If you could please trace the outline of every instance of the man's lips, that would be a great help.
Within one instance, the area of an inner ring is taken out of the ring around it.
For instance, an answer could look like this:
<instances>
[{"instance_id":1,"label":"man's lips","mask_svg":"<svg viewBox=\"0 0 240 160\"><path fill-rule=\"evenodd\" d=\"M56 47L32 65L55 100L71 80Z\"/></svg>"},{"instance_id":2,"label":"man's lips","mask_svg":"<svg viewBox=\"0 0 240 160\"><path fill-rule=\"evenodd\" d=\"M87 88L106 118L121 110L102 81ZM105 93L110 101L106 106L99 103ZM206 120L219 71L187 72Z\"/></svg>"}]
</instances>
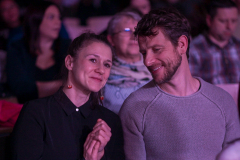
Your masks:
<instances>
[{"instance_id":1,"label":"man's lips","mask_svg":"<svg viewBox=\"0 0 240 160\"><path fill-rule=\"evenodd\" d=\"M153 67L149 68L149 71L153 74L155 74L158 70L162 68L162 64L161 66Z\"/></svg>"}]
</instances>

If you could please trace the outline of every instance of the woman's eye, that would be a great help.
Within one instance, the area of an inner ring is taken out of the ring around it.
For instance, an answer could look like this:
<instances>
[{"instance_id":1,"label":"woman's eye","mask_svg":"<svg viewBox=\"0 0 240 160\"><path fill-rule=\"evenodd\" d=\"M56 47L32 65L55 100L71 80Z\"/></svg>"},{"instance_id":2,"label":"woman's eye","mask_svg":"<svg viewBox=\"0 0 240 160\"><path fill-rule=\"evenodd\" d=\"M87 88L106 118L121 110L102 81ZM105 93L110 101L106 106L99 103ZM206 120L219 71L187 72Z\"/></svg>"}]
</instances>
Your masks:
<instances>
[{"instance_id":1,"label":"woman's eye","mask_svg":"<svg viewBox=\"0 0 240 160\"><path fill-rule=\"evenodd\" d=\"M112 66L109 64L105 64L105 67L110 68Z\"/></svg>"},{"instance_id":2,"label":"woman's eye","mask_svg":"<svg viewBox=\"0 0 240 160\"><path fill-rule=\"evenodd\" d=\"M90 59L91 62L95 63L96 61L96 59Z\"/></svg>"},{"instance_id":3,"label":"woman's eye","mask_svg":"<svg viewBox=\"0 0 240 160\"><path fill-rule=\"evenodd\" d=\"M50 15L49 14L48 19L52 20L54 17L54 15Z\"/></svg>"}]
</instances>

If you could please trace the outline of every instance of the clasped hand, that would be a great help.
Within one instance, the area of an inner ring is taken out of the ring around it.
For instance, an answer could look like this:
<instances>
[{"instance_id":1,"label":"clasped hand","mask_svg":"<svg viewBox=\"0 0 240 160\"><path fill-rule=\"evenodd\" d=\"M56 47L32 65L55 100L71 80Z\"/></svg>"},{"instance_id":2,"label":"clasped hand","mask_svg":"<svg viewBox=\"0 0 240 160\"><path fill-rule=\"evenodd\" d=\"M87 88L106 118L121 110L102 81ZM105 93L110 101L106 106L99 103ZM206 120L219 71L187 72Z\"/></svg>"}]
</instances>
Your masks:
<instances>
[{"instance_id":1,"label":"clasped hand","mask_svg":"<svg viewBox=\"0 0 240 160\"><path fill-rule=\"evenodd\" d=\"M104 153L104 148L109 141L111 137L111 129L107 124L106 122L101 119L98 119L97 122L93 128L93 131L89 133L86 140L84 144L84 158L87 160L99 160L103 157Z\"/></svg>"}]
</instances>

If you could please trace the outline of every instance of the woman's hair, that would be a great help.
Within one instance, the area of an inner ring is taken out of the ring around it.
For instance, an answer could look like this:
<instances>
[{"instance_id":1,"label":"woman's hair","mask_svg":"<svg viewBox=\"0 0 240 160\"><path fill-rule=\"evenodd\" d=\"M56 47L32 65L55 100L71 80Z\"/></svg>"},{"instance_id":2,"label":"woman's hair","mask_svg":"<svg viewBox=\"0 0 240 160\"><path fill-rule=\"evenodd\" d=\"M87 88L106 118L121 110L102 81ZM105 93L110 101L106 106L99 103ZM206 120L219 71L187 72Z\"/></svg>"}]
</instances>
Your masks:
<instances>
[{"instance_id":1,"label":"woman's hair","mask_svg":"<svg viewBox=\"0 0 240 160\"><path fill-rule=\"evenodd\" d=\"M100 35L96 35L95 33L87 32L82 34L73 40L68 49L67 54L71 56L74 60L74 61L77 60L79 54L81 50L94 42L98 42L102 43L106 45L110 48L112 53L112 58L114 55L114 51L111 45L104 36ZM98 92L92 92L90 96L91 99L93 104L101 104L102 106L102 102L100 99L101 94L101 90ZM63 86L66 82L68 77L68 71L64 64L62 68L61 75L61 76L63 80Z\"/></svg>"},{"instance_id":2,"label":"woman's hair","mask_svg":"<svg viewBox=\"0 0 240 160\"><path fill-rule=\"evenodd\" d=\"M40 25L42 22L45 12L49 6L53 5L57 7L59 10L60 13L60 9L55 3L48 1L40 1L42 2L32 4L32 5L28 7L25 14L24 25L24 37L26 45L30 54L34 55L38 55L36 54L36 50L40 50L39 42L39 38L40 34L39 29ZM56 42L59 41L59 37L56 41L55 39ZM55 47L58 47L58 45L55 45Z\"/></svg>"},{"instance_id":3,"label":"woman's hair","mask_svg":"<svg viewBox=\"0 0 240 160\"><path fill-rule=\"evenodd\" d=\"M118 24L122 19L123 17L127 17L132 18L132 19L137 21L141 20L141 16L139 15L137 11L132 9L133 10L128 9L130 10L126 10L118 13L112 17L108 24L107 31L109 35L113 35L115 31L115 29Z\"/></svg>"}]
</instances>

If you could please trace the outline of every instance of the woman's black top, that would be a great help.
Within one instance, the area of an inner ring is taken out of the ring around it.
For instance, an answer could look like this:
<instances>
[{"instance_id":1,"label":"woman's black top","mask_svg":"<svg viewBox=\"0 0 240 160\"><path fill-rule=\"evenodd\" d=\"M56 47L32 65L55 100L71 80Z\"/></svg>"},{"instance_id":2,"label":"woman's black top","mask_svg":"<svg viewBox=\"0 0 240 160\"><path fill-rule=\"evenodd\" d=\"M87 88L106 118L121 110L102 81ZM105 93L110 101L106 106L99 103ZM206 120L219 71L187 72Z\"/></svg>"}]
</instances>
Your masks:
<instances>
[{"instance_id":1,"label":"woman's black top","mask_svg":"<svg viewBox=\"0 0 240 160\"><path fill-rule=\"evenodd\" d=\"M61 89L52 96L27 102L23 107L12 133L13 159L22 160L77 160L83 158L83 146L87 136L89 134L99 118L103 119L109 126L111 128L112 136L105 148L104 160L122 160L124 159L122 126L119 118L116 114L105 108L99 105L92 106L90 99L83 105L79 107L79 111L77 111L77 107L72 103Z\"/></svg>"}]
</instances>

